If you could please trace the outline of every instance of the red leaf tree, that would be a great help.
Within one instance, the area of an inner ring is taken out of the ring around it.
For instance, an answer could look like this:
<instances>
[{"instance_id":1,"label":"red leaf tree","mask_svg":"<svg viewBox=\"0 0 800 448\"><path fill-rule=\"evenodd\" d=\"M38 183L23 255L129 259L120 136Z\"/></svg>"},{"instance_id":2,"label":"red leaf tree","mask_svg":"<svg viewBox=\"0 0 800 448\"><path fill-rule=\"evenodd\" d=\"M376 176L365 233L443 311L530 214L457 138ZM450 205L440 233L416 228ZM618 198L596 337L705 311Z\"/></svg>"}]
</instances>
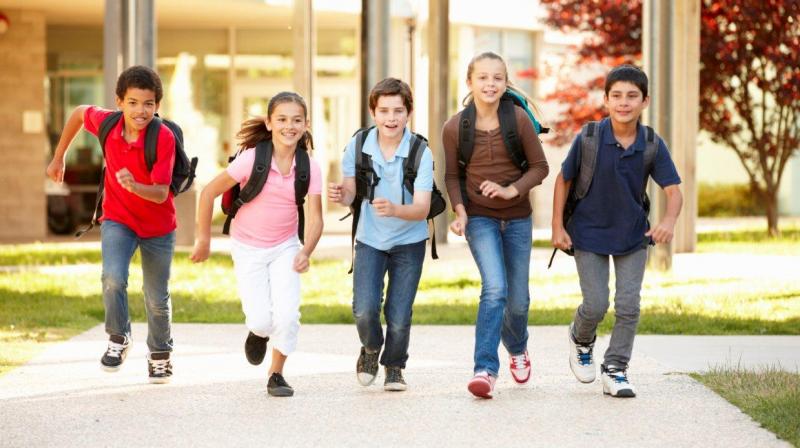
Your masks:
<instances>
[{"instance_id":1,"label":"red leaf tree","mask_svg":"<svg viewBox=\"0 0 800 448\"><path fill-rule=\"evenodd\" d=\"M796 0L741 0L734 2L702 0L700 96L700 126L709 133L713 141L725 145L736 153L749 176L751 191L763 201L766 207L768 229L771 235L778 235L778 192L787 161L800 149L800 3Z\"/></svg>"},{"instance_id":2,"label":"red leaf tree","mask_svg":"<svg viewBox=\"0 0 800 448\"><path fill-rule=\"evenodd\" d=\"M800 0L745 0L729 1L701 0L700 128L709 133L712 140L728 147L736 153L749 176L751 191L765 202L769 234L778 235L778 193L784 170L791 156L800 150ZM565 32L591 32L577 52L578 64L603 64L609 66L624 62L639 63L641 56L642 6L640 0L540 0L548 12L547 24ZM603 82L601 77L585 83L577 83L568 79L559 79L557 91L545 99L558 101L566 107L553 126L557 133L554 144L567 143L585 121L601 118L604 113L597 92L602 92Z\"/></svg>"},{"instance_id":3,"label":"red leaf tree","mask_svg":"<svg viewBox=\"0 0 800 448\"><path fill-rule=\"evenodd\" d=\"M565 33L589 33L580 47L576 49L575 57L570 63L579 66L590 66L599 64L607 68L624 63L640 64L642 49L641 39L642 27L642 7L641 0L539 0L548 12L547 24ZM574 81L572 70L568 68L559 75L556 91L544 98L548 101L556 101L563 106L562 113L551 122L551 126L555 133L550 142L557 145L569 143L585 122L600 119L606 114L601 100L604 84L604 73L584 82Z\"/></svg>"}]
</instances>

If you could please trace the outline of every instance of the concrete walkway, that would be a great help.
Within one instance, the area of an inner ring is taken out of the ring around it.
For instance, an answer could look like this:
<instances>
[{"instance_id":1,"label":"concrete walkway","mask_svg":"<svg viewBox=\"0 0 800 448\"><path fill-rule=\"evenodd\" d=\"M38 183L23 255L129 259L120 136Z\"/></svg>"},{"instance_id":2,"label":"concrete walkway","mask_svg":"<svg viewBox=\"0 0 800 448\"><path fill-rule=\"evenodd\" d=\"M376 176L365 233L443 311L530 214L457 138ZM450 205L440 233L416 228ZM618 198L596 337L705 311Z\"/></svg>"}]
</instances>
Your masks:
<instances>
[{"instance_id":1,"label":"concrete walkway","mask_svg":"<svg viewBox=\"0 0 800 448\"><path fill-rule=\"evenodd\" d=\"M647 335L639 338L629 374L640 395L634 399L615 399L602 395L600 381L587 385L576 382L567 365L566 327L532 327L531 352L535 366L531 382L523 387L513 383L507 370L505 352L495 400L476 400L465 390L471 371L473 328L468 326L414 326L412 333L409 364L405 374L410 389L403 393L385 393L379 385L364 388L357 384L353 370L359 345L354 328L348 325L306 325L301 329L299 348L286 365L286 377L296 390L295 398L279 399L265 395L266 366L252 367L245 361L242 346L246 330L242 325L175 324L175 378L170 385L147 385L143 324L134 324L134 347L123 368L117 374L100 371L98 359L105 347L106 336L100 326L52 348L25 365L0 378L0 447L60 446L484 446L696 446L757 447L788 446L717 395L658 358L666 351L675 351L676 340L664 342ZM603 353L608 339L599 338L597 352ZM688 347L708 338L690 338L685 343Z\"/></svg>"}]
</instances>

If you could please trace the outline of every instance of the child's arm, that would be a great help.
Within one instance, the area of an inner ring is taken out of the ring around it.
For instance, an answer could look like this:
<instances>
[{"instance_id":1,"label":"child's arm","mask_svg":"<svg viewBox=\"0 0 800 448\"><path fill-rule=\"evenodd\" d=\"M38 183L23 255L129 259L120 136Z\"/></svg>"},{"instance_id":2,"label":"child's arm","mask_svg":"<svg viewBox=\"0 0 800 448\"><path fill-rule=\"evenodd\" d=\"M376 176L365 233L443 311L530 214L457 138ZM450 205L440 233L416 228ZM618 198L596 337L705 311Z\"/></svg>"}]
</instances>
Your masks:
<instances>
[{"instance_id":1,"label":"child's arm","mask_svg":"<svg viewBox=\"0 0 800 448\"><path fill-rule=\"evenodd\" d=\"M356 190L355 177L344 177L342 184L328 183L328 198L331 202L338 203L344 206L348 206L351 205L355 197Z\"/></svg>"},{"instance_id":2,"label":"child's arm","mask_svg":"<svg viewBox=\"0 0 800 448\"><path fill-rule=\"evenodd\" d=\"M160 204L167 200L170 186L157 184L150 185L136 182L132 174L127 168L122 168L115 173L115 177L122 187L131 193L136 195L146 200Z\"/></svg>"},{"instance_id":3,"label":"child's arm","mask_svg":"<svg viewBox=\"0 0 800 448\"><path fill-rule=\"evenodd\" d=\"M301 273L306 272L309 267L309 259L315 248L321 236L323 229L321 195L317 194L310 194L308 197L308 203L304 234L304 242L303 247L294 259L294 268L296 272Z\"/></svg>"},{"instance_id":4,"label":"child's arm","mask_svg":"<svg viewBox=\"0 0 800 448\"><path fill-rule=\"evenodd\" d=\"M678 216L682 207L683 201L682 194L677 184L668 186L663 189L666 195L667 201L665 215L660 223L655 227L649 230L645 235L651 237L655 243L669 243L672 239L674 235L674 227Z\"/></svg>"},{"instance_id":5,"label":"child's arm","mask_svg":"<svg viewBox=\"0 0 800 448\"><path fill-rule=\"evenodd\" d=\"M209 257L210 239L210 232L214 199L237 184L236 180L231 177L225 170L219 174L201 191L198 206L196 221L196 239L195 246L190 258L195 263L204 261Z\"/></svg>"},{"instance_id":6,"label":"child's arm","mask_svg":"<svg viewBox=\"0 0 800 448\"><path fill-rule=\"evenodd\" d=\"M553 246L559 249L566 250L572 247L572 242L570 237L564 227L563 218L563 214L568 192L573 180L565 181L560 171L555 181L552 220L552 234L551 238Z\"/></svg>"},{"instance_id":7,"label":"child's arm","mask_svg":"<svg viewBox=\"0 0 800 448\"><path fill-rule=\"evenodd\" d=\"M412 203L403 205L395 204L385 198L376 198L372 201L372 205L377 215L384 217L394 217L409 221L417 221L424 220L427 216L430 209L431 191L420 191L414 192Z\"/></svg>"},{"instance_id":8,"label":"child's arm","mask_svg":"<svg viewBox=\"0 0 800 448\"><path fill-rule=\"evenodd\" d=\"M75 108L67 121L65 125L51 161L47 168L46 173L49 178L54 181L59 183L63 182L64 175L65 155L72 141L83 125L85 112L90 106L86 105L82 105Z\"/></svg>"}]
</instances>

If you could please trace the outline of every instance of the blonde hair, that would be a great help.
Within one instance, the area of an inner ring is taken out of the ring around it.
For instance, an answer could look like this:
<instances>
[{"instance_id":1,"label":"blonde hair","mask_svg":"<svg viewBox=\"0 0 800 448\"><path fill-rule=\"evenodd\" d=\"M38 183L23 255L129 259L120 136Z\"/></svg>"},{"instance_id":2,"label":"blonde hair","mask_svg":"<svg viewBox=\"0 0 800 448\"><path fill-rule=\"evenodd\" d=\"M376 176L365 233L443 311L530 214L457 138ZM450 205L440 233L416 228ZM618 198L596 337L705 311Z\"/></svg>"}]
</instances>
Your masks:
<instances>
[{"instance_id":1,"label":"blonde hair","mask_svg":"<svg viewBox=\"0 0 800 448\"><path fill-rule=\"evenodd\" d=\"M306 104L303 98L298 93L285 91L277 94L271 98L268 104L266 117L256 117L245 120L236 135L239 145L241 149L251 148L261 141L272 139L272 132L266 128L266 120L271 116L277 106L284 103L295 103L302 107L305 119L308 120L308 112ZM313 150L313 140L310 132L307 129L298 143L298 147L306 151Z\"/></svg>"},{"instance_id":2,"label":"blonde hair","mask_svg":"<svg viewBox=\"0 0 800 448\"><path fill-rule=\"evenodd\" d=\"M509 80L507 64L501 56L491 51L487 51L475 55L470 61L467 68L467 79L470 79L474 71L474 66L476 62L486 59L491 59L499 61L502 63L505 71L505 80L507 85L507 89L517 94L525 99L533 110L539 115L539 110L536 106L532 98L526 93L517 87ZM469 92L462 101L462 106L467 107L473 100L472 92Z\"/></svg>"}]
</instances>

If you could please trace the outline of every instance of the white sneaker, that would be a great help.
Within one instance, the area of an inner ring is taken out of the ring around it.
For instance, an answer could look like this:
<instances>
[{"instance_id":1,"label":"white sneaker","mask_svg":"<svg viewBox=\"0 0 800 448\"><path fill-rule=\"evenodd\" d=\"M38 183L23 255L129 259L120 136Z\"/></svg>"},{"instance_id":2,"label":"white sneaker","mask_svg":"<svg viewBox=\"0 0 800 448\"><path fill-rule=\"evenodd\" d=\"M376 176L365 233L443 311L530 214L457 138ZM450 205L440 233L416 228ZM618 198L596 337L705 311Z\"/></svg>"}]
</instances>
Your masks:
<instances>
[{"instance_id":1,"label":"white sneaker","mask_svg":"<svg viewBox=\"0 0 800 448\"><path fill-rule=\"evenodd\" d=\"M580 344L575 341L573 337L573 324L571 323L569 327L568 334L570 349L569 365L573 373L578 380L583 383L592 383L596 377L596 370L593 358L594 341L588 344Z\"/></svg>"},{"instance_id":2,"label":"white sneaker","mask_svg":"<svg viewBox=\"0 0 800 448\"><path fill-rule=\"evenodd\" d=\"M629 383L626 370L610 364L607 368L603 367L601 376L602 380L604 394L610 395L614 397L627 398L635 397L636 395L634 387Z\"/></svg>"}]
</instances>

